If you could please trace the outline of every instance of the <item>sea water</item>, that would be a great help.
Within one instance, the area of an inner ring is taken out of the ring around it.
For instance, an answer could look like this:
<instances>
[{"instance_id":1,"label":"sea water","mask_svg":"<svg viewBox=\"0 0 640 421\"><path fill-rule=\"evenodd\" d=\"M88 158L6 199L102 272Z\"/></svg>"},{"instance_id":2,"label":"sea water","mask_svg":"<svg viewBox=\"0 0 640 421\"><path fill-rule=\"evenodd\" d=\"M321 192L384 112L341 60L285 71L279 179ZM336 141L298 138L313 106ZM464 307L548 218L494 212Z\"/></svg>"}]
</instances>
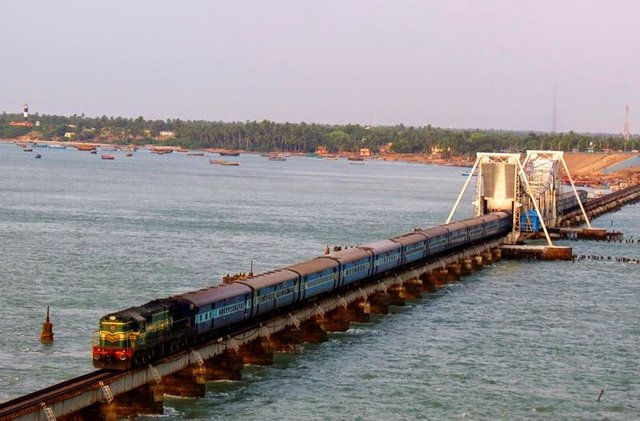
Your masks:
<instances>
[{"instance_id":1,"label":"sea water","mask_svg":"<svg viewBox=\"0 0 640 421\"><path fill-rule=\"evenodd\" d=\"M461 168L369 160L363 165L305 157L290 157L285 161L271 161L257 155L241 154L238 167L212 165L207 161L215 156L194 157L182 154L155 155L141 149L128 159L123 152L108 152L117 158L112 161L72 149L58 150L40 149L41 160L11 144L0 142L0 403L90 371L92 336L102 315L154 299L219 283L224 274L265 271L321 255L327 245L354 245L444 223L464 182ZM390 315L373 317L371 323L353 324L347 332L331 334L329 341L316 345L306 344L293 354L278 354L272 367L246 367L241 382L210 382L204 399L165 398L165 420L195 419L328 419L632 419L640 416L640 320L640 265L610 261L543 262L503 260L403 307L393 307ZM640 258L640 243L564 242L580 254ZM593 225L624 232L627 238L640 238L638 204L595 220ZM40 344L39 333L49 304L56 337L52 345ZM471 191L464 196L455 219L471 216Z\"/></svg>"}]
</instances>

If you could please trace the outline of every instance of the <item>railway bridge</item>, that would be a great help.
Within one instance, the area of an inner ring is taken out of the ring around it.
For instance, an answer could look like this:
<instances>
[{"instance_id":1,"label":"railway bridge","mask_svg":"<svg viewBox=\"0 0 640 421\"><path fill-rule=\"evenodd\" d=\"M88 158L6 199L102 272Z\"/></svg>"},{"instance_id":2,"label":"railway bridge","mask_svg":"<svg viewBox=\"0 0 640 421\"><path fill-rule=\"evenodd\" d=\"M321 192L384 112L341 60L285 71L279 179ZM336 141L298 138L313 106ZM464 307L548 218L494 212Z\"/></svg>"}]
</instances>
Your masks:
<instances>
[{"instance_id":1,"label":"railway bridge","mask_svg":"<svg viewBox=\"0 0 640 421\"><path fill-rule=\"evenodd\" d=\"M346 331L352 322L368 322L371 315L388 313L390 306L400 306L457 280L501 258L501 239L494 239L383 277L339 295L319 300L308 306L291 311L254 326L234 332L211 342L145 366L126 371L99 370L5 403L0 404L0 420L108 420L140 414L162 414L164 394L191 397L204 397L206 382L217 380L240 380L243 365L272 365L275 352L292 352L302 342L317 343L328 340L328 333Z\"/></svg>"}]
</instances>

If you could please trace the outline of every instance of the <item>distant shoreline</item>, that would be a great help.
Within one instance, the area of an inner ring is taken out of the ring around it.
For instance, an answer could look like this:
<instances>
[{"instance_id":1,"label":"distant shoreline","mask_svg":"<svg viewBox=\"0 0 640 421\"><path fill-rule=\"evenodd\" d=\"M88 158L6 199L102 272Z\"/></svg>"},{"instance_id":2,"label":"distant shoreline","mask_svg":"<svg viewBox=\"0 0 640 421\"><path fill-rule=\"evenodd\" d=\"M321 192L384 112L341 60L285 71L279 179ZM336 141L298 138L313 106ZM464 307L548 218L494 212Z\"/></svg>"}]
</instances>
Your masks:
<instances>
[{"instance_id":1,"label":"distant shoreline","mask_svg":"<svg viewBox=\"0 0 640 421\"><path fill-rule=\"evenodd\" d=\"M640 168L632 167L617 171L613 173L605 174L604 170L619 164L638 155L637 153L619 152L564 152L563 156L574 180L591 180L600 184L608 183L612 185L619 184L640 184ZM471 167L475 161L461 156L453 156L446 158L433 157L423 154L385 153L363 158L373 160L396 161L411 163L464 167ZM94 145L98 147L118 148L124 150L130 150L135 146L118 144L97 142L53 141L20 138L18 139L0 139L4 143L20 144L25 143L34 143L52 145L62 145L76 148L80 145ZM231 151L223 148L199 148L192 151L211 153L238 152L242 154L258 154L261 152L238 150ZM165 149L180 152L187 152L190 150L176 146L157 146L149 144L134 147L160 150ZM317 156L328 158L333 157L346 159L356 154L352 152L341 152L330 154L318 154ZM287 154L294 156L305 156L305 153L287 152ZM271 151L273 155L282 151Z\"/></svg>"}]
</instances>

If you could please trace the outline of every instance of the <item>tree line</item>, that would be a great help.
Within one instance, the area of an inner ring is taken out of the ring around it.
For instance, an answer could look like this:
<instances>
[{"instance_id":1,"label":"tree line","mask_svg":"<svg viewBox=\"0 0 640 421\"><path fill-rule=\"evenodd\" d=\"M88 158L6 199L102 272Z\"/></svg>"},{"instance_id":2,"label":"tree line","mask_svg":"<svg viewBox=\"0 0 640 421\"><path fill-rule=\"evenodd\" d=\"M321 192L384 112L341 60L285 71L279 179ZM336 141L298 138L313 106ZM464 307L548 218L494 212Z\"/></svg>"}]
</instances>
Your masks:
<instances>
[{"instance_id":1,"label":"tree line","mask_svg":"<svg viewBox=\"0 0 640 421\"><path fill-rule=\"evenodd\" d=\"M39 123L33 127L9 126L10 121L22 121L22 115L3 113L0 117L0 138L11 139L30 134L44 140L65 140L65 134L71 133L71 140L78 141L129 144L151 144L192 148L222 148L262 152L275 151L313 153L318 146L324 146L330 153L345 152L357 152L361 148L369 148L373 153L391 143L391 151L397 153L429 153L440 150L446 154L473 156L476 152L521 152L533 149L565 151L637 150L639 146L638 136L626 142L621 135L599 134L526 132L476 129L446 129L427 126L416 127L400 125L390 126L368 126L356 124L338 125L307 123L278 123L267 120L260 121L232 122L172 119L162 120L145 120L142 116L135 118L111 117L62 116L38 114L30 115L30 121ZM173 137L161 140L160 132L172 132Z\"/></svg>"}]
</instances>

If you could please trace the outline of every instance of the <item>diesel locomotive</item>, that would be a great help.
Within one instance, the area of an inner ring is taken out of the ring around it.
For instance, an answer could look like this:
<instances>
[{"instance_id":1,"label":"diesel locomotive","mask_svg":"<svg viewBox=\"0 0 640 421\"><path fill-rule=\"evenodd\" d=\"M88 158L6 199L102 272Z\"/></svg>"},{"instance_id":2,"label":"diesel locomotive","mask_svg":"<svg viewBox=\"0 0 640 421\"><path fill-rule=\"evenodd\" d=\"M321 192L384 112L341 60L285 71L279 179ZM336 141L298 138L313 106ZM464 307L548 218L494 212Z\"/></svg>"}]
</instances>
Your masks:
<instances>
[{"instance_id":1,"label":"diesel locomotive","mask_svg":"<svg viewBox=\"0 0 640 421\"><path fill-rule=\"evenodd\" d=\"M475 242L505 235L512 227L512 215L508 212L497 212L428 229L417 229L410 233L349 248L237 281L155 300L143 305L108 314L101 318L94 340L92 354L94 367L124 370L156 360L223 335L240 326L278 313L299 303L372 280L381 275L402 267L431 259Z\"/></svg>"}]
</instances>

